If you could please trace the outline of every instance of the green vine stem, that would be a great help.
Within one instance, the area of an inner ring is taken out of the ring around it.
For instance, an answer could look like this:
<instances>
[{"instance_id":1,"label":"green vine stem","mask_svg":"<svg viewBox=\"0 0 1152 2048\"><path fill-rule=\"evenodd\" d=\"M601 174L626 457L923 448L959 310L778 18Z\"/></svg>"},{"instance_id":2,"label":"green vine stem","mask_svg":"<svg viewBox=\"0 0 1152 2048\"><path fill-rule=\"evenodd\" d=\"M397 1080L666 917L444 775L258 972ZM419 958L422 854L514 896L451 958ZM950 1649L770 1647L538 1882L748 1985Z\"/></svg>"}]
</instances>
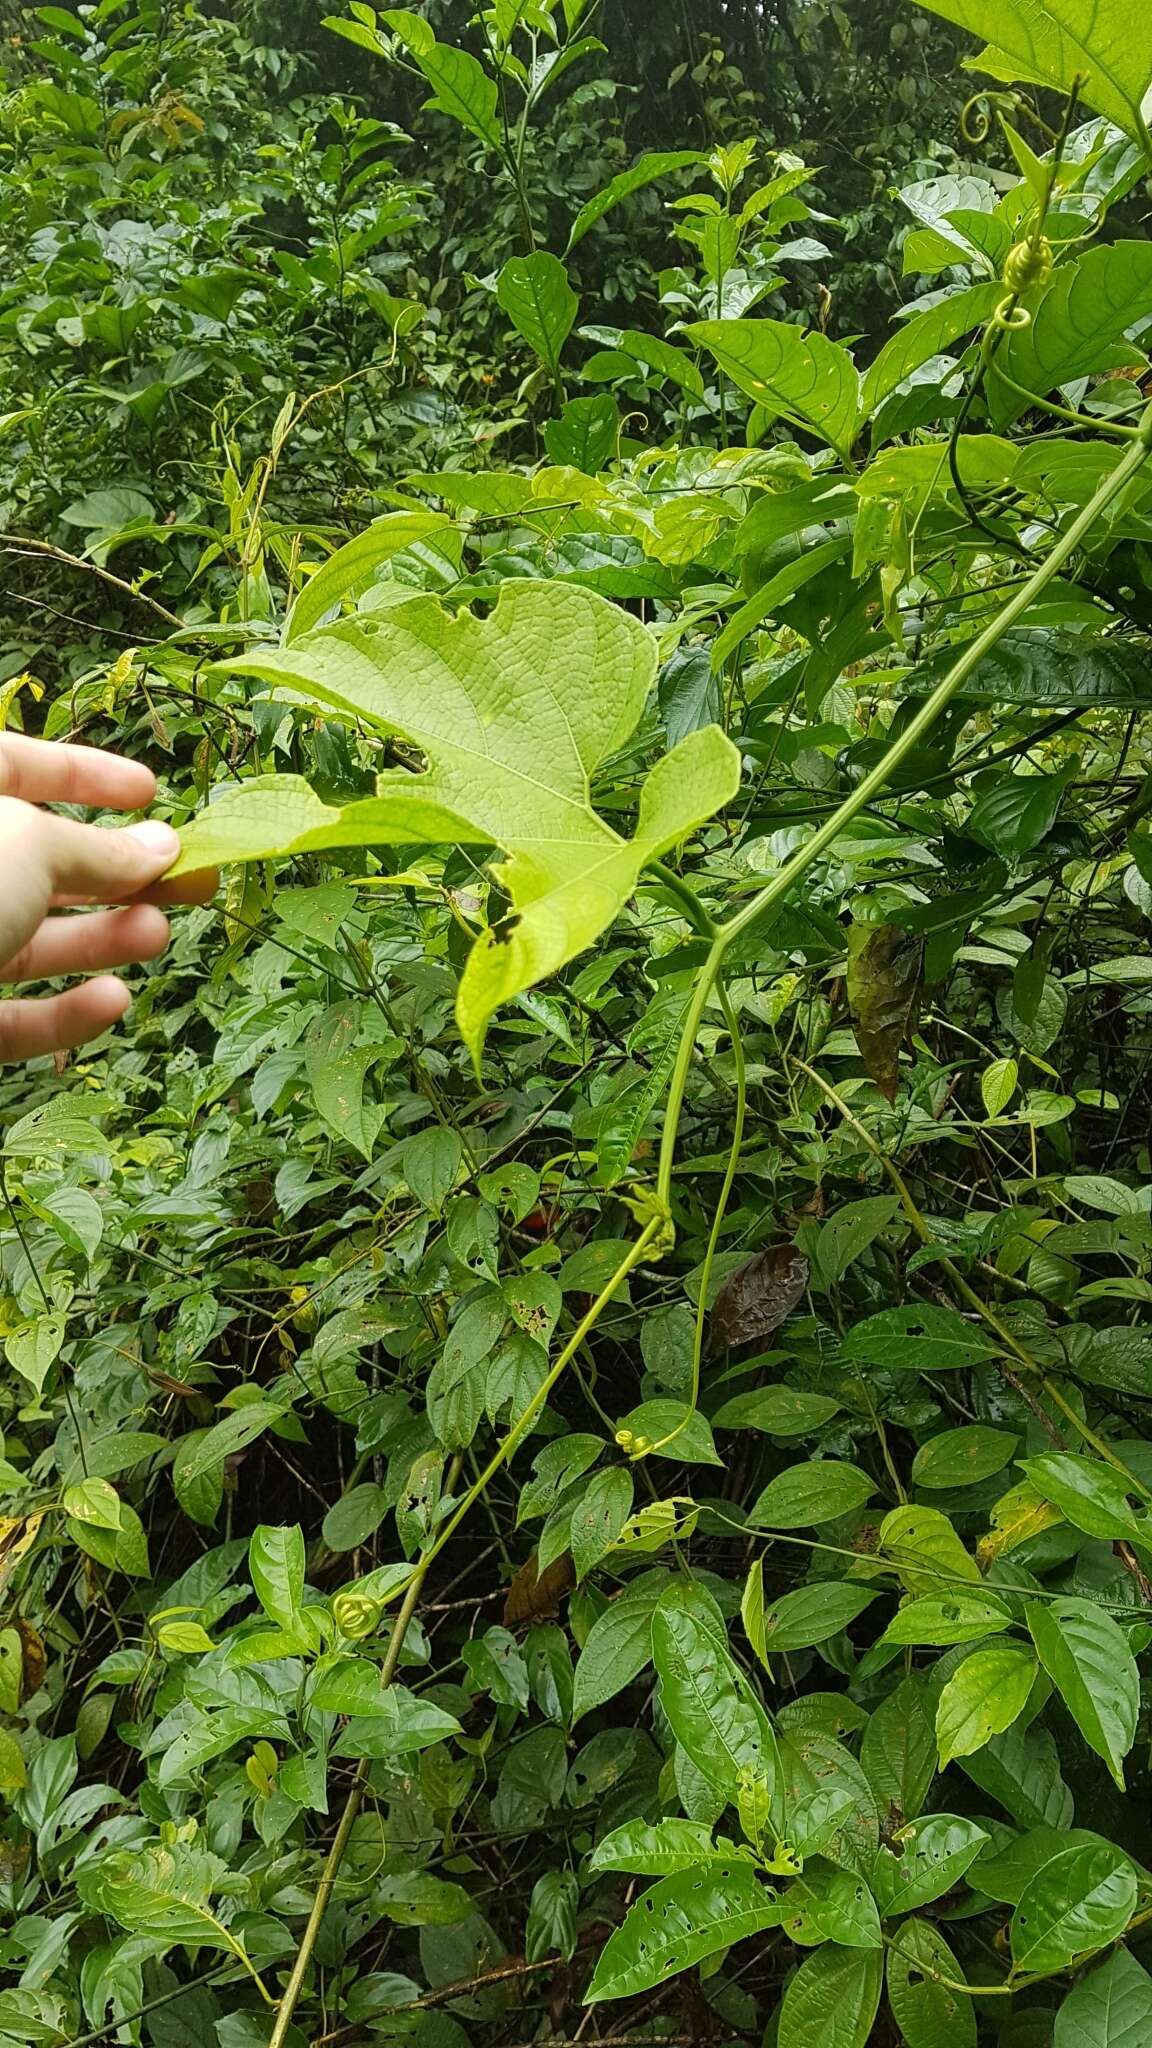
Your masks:
<instances>
[{"instance_id":1,"label":"green vine stem","mask_svg":"<svg viewBox=\"0 0 1152 2048\"><path fill-rule=\"evenodd\" d=\"M284 2048L330 1898L367 1788L370 1760L360 1759L316 1891L290 1976L279 2003L267 2048ZM409 1626L420 1599L425 1577L438 1546L430 1543L421 1553L395 1621L381 1668L381 1689L393 1683ZM463 1453L457 1453L446 1477L449 1490L455 1483L463 1461Z\"/></svg>"},{"instance_id":2,"label":"green vine stem","mask_svg":"<svg viewBox=\"0 0 1152 2048\"><path fill-rule=\"evenodd\" d=\"M672 1173L683 1102L700 1024L732 942L787 896L854 818L884 792L894 775L919 745L976 668L1026 612L1081 545L1110 505L1128 486L1152 452L1152 405L1148 406L1129 448L1086 506L996 618L967 647L879 763L743 909L717 927L689 1004L671 1078L657 1171L656 1202L668 1213L671 1209Z\"/></svg>"}]
</instances>

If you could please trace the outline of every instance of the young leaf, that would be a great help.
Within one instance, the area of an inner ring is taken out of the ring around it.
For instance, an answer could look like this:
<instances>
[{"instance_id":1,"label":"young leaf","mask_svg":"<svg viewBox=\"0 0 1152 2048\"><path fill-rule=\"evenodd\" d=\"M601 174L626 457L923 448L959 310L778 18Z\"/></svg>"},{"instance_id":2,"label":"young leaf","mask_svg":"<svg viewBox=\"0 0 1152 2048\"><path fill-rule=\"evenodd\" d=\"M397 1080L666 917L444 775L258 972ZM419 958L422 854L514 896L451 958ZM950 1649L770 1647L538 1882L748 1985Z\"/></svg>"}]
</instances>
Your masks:
<instances>
[{"instance_id":1,"label":"young leaf","mask_svg":"<svg viewBox=\"0 0 1152 2048\"><path fill-rule=\"evenodd\" d=\"M975 1753L992 1737L1010 1727L1023 1711L1036 1675L1037 1663L1031 1652L1019 1645L998 1644L971 1652L942 1688L937 1707L936 1730L941 1769L955 1758Z\"/></svg>"},{"instance_id":2,"label":"young leaf","mask_svg":"<svg viewBox=\"0 0 1152 2048\"><path fill-rule=\"evenodd\" d=\"M900 1926L887 1956L887 1983L889 2003L905 2048L974 2048L977 2040L976 2015L969 1996L950 1987L965 1980L959 1964L940 1932L929 1921L913 1919Z\"/></svg>"},{"instance_id":3,"label":"young leaf","mask_svg":"<svg viewBox=\"0 0 1152 2048\"><path fill-rule=\"evenodd\" d=\"M770 413L783 415L814 430L845 458L850 456L857 429L860 397L860 376L848 351L816 332L805 333L798 325L768 319L738 319L690 323L685 330L691 341L710 350L722 372Z\"/></svg>"},{"instance_id":4,"label":"young leaf","mask_svg":"<svg viewBox=\"0 0 1152 2048\"><path fill-rule=\"evenodd\" d=\"M1047 85L1066 95L1078 82L1084 101L1128 133L1143 139L1141 107L1152 80L1152 57L1131 0L1093 0L1087 9L1083 0L921 0L922 5L976 35L987 38L990 45L970 64L1008 81Z\"/></svg>"},{"instance_id":5,"label":"young leaf","mask_svg":"<svg viewBox=\"0 0 1152 2048\"><path fill-rule=\"evenodd\" d=\"M1027 1624L1042 1662L1090 1747L1103 1759L1120 1789L1124 1789L1123 1760L1134 1743L1140 1700L1139 1674L1125 1635L1115 1621L1091 1601L1065 1597L1052 1603L1031 1602L1026 1611Z\"/></svg>"},{"instance_id":6,"label":"young leaf","mask_svg":"<svg viewBox=\"0 0 1152 2048\"><path fill-rule=\"evenodd\" d=\"M453 842L500 845L510 857L497 871L512 908L473 948L461 980L456 1013L465 1040L477 1057L493 1011L591 945L624 904L644 865L680 841L736 793L740 756L717 727L693 734L655 766L642 790L636 838L625 842L592 810L588 788L590 773L632 734L655 677L655 644L639 622L591 593L557 583L508 581L490 617L450 616L432 599L419 597L383 619L348 621L305 636L290 649L241 657L237 671L296 689L319 707L348 711L383 731L401 734L428 756L423 773L389 769L378 778L376 797L332 809L298 777L258 778L209 808L185 835L181 870L347 845Z\"/></svg>"},{"instance_id":7,"label":"young leaf","mask_svg":"<svg viewBox=\"0 0 1152 2048\"><path fill-rule=\"evenodd\" d=\"M512 257L502 268L497 285L496 299L517 330L553 375L557 373L562 350L575 322L579 301L570 284L563 263L546 251L536 251L526 257Z\"/></svg>"},{"instance_id":8,"label":"young leaf","mask_svg":"<svg viewBox=\"0 0 1152 2048\"><path fill-rule=\"evenodd\" d=\"M853 1950L830 1946L819 1949L803 1963L786 1988L780 2011L778 2048L864 2048L870 2038L879 2005L884 1971L882 1950Z\"/></svg>"},{"instance_id":9,"label":"young leaf","mask_svg":"<svg viewBox=\"0 0 1152 2048\"><path fill-rule=\"evenodd\" d=\"M775 1893L763 1886L745 1864L722 1862L669 1876L638 1899L625 1920L603 1947L585 2001L589 2004L628 1997L662 1984L670 1977L743 1939L781 1923L781 1904Z\"/></svg>"}]
</instances>

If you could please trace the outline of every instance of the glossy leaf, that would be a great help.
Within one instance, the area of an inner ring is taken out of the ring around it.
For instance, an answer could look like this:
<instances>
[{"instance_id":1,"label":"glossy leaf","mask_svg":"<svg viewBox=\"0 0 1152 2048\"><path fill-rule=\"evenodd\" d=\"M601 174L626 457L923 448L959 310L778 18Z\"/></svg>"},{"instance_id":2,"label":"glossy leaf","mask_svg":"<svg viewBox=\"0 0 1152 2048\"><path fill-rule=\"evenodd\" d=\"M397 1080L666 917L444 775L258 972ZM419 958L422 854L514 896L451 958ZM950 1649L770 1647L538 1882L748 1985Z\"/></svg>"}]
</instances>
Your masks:
<instances>
[{"instance_id":1,"label":"glossy leaf","mask_svg":"<svg viewBox=\"0 0 1152 2048\"><path fill-rule=\"evenodd\" d=\"M1009 1608L991 1593L960 1586L950 1593L929 1594L910 1599L900 1606L881 1638L885 1643L942 1646L965 1643L1006 1630L1013 1625L1013 1616Z\"/></svg>"},{"instance_id":2,"label":"glossy leaf","mask_svg":"<svg viewBox=\"0 0 1152 2048\"><path fill-rule=\"evenodd\" d=\"M347 597L359 594L370 582L376 569L415 543L441 532L452 532L452 522L444 515L428 509L397 511L374 521L329 557L309 578L290 610L284 633L284 644L291 644L313 629Z\"/></svg>"},{"instance_id":3,"label":"glossy leaf","mask_svg":"<svg viewBox=\"0 0 1152 2048\"><path fill-rule=\"evenodd\" d=\"M1050 85L1065 94L1077 82L1087 103L1126 131L1140 136L1140 106L1152 82L1152 62L1129 0L1094 0L1087 10L1080 0L921 0L931 10L988 41L991 46L977 62L996 76L1021 83Z\"/></svg>"},{"instance_id":4,"label":"glossy leaf","mask_svg":"<svg viewBox=\"0 0 1152 2048\"><path fill-rule=\"evenodd\" d=\"M572 249L597 222L632 193L659 179L676 171L703 163L705 159L701 152L693 150L647 151L627 171L620 173L582 208L574 221L569 237L568 248Z\"/></svg>"},{"instance_id":5,"label":"glossy leaf","mask_svg":"<svg viewBox=\"0 0 1152 2048\"><path fill-rule=\"evenodd\" d=\"M851 1624L877 1597L876 1590L840 1582L828 1582L804 1585L774 1601L766 1610L764 1628L765 1651L768 1655L813 1646L825 1641Z\"/></svg>"},{"instance_id":6,"label":"glossy leaf","mask_svg":"<svg viewBox=\"0 0 1152 2048\"><path fill-rule=\"evenodd\" d=\"M710 1829L700 1822L670 1817L653 1824L636 1820L624 1823L599 1840L589 1860L589 1868L595 1871L622 1871L647 1876L662 1876L693 1869L712 1861L729 1861L738 1853L730 1842L715 1843ZM753 1851L744 1852L750 1859Z\"/></svg>"},{"instance_id":7,"label":"glossy leaf","mask_svg":"<svg viewBox=\"0 0 1152 2048\"><path fill-rule=\"evenodd\" d=\"M875 1481L858 1467L830 1460L806 1462L789 1468L768 1484L748 1513L751 1526L785 1529L817 1526L861 1507L876 1491Z\"/></svg>"},{"instance_id":8,"label":"glossy leaf","mask_svg":"<svg viewBox=\"0 0 1152 2048\"><path fill-rule=\"evenodd\" d=\"M385 9L381 17L394 35L398 37L434 91L426 105L450 116L493 150L500 150L502 143L496 82L469 52L437 40L428 22L408 9Z\"/></svg>"},{"instance_id":9,"label":"glossy leaf","mask_svg":"<svg viewBox=\"0 0 1152 2048\"><path fill-rule=\"evenodd\" d=\"M813 1872L789 1886L783 1900L785 1911L782 1927L787 1937L801 1946L816 1946L826 1941L848 1949L879 1949L882 1945L879 1913L870 1889L860 1878L846 1871Z\"/></svg>"},{"instance_id":10,"label":"glossy leaf","mask_svg":"<svg viewBox=\"0 0 1152 2048\"><path fill-rule=\"evenodd\" d=\"M886 1917L915 1911L950 1892L976 1860L989 1838L985 1830L972 1820L948 1814L928 1814L899 1830L890 1844L881 1845L873 1875L873 1888L882 1914Z\"/></svg>"},{"instance_id":11,"label":"glossy leaf","mask_svg":"<svg viewBox=\"0 0 1152 2048\"><path fill-rule=\"evenodd\" d=\"M941 1490L977 1484L1001 1471L1011 1459L1019 1443L1019 1438L1002 1430L976 1424L947 1431L928 1440L918 1451L912 1465L912 1479L916 1485L932 1490Z\"/></svg>"},{"instance_id":12,"label":"glossy leaf","mask_svg":"<svg viewBox=\"0 0 1152 2048\"><path fill-rule=\"evenodd\" d=\"M1016 1970L1034 1972L1058 1970L1078 1956L1102 1947L1122 1933L1136 1905L1137 1871L1123 1851L1103 1841L1097 1845L1072 1845L1057 1849L1025 1886L1013 1915L1010 1931L1013 1962Z\"/></svg>"},{"instance_id":13,"label":"glossy leaf","mask_svg":"<svg viewBox=\"0 0 1152 2048\"><path fill-rule=\"evenodd\" d=\"M569 282L564 265L552 254L539 250L527 256L510 258L501 270L496 291L497 301L520 334L553 375L557 372L562 351L575 322L579 301Z\"/></svg>"},{"instance_id":14,"label":"glossy leaf","mask_svg":"<svg viewBox=\"0 0 1152 2048\"><path fill-rule=\"evenodd\" d=\"M997 1346L987 1338L980 1326L967 1322L953 1310L929 1304L918 1304L882 1311L854 1324L845 1338L841 1356L853 1365L870 1365L886 1369L935 1372L958 1369L997 1355Z\"/></svg>"},{"instance_id":15,"label":"glossy leaf","mask_svg":"<svg viewBox=\"0 0 1152 2048\"><path fill-rule=\"evenodd\" d=\"M712 1624L679 1606L672 1594L656 1608L652 1618L653 1660L660 1679L662 1707L675 1736L703 1776L730 1799L736 1800L743 1772L771 1777L774 1745L765 1715L740 1677L726 1645Z\"/></svg>"},{"instance_id":16,"label":"glossy leaf","mask_svg":"<svg viewBox=\"0 0 1152 2048\"><path fill-rule=\"evenodd\" d=\"M828 1946L808 1957L786 1987L780 2013L777 2048L864 2048L870 2038L881 1995L884 1971L882 1950L850 1950Z\"/></svg>"},{"instance_id":17,"label":"glossy leaf","mask_svg":"<svg viewBox=\"0 0 1152 2048\"><path fill-rule=\"evenodd\" d=\"M254 1531L249 1544L249 1570L256 1593L266 1614L281 1628L291 1632L297 1623L303 1600L305 1553L303 1534L298 1526L260 1526Z\"/></svg>"},{"instance_id":18,"label":"glossy leaf","mask_svg":"<svg viewBox=\"0 0 1152 2048\"><path fill-rule=\"evenodd\" d=\"M1038 1669L1033 1654L1021 1646L999 1644L972 1651L942 1688L937 1709L936 1734L942 1769L954 1758L969 1755L983 1747L989 1738L1006 1730L1024 1710Z\"/></svg>"},{"instance_id":19,"label":"glossy leaf","mask_svg":"<svg viewBox=\"0 0 1152 2048\"><path fill-rule=\"evenodd\" d=\"M866 416L874 414L886 398L917 370L964 335L983 325L1003 296L1003 287L997 282L985 282L946 297L940 303L906 321L881 350L864 377L862 407Z\"/></svg>"},{"instance_id":20,"label":"glossy leaf","mask_svg":"<svg viewBox=\"0 0 1152 2048\"><path fill-rule=\"evenodd\" d=\"M681 839L735 792L740 767L737 752L716 727L692 735L655 767L643 790L637 838L625 842L591 809L587 779L596 766L628 737L643 707L655 673L655 647L642 626L597 597L568 585L505 583L490 618L449 617L432 599L417 598L382 621L349 622L309 635L278 655L252 654L235 664L241 672L294 688L318 705L350 712L423 748L429 764L421 774L389 769L377 779L377 795L339 810L324 804L299 777L258 778L210 808L185 835L181 869L343 845L440 841L500 844L510 857L497 871L513 909L475 945L461 981L456 1012L467 1044L478 1055L493 1011L590 945L623 905L643 865Z\"/></svg>"},{"instance_id":21,"label":"glossy leaf","mask_svg":"<svg viewBox=\"0 0 1152 2048\"><path fill-rule=\"evenodd\" d=\"M1119 639L1100 640L1071 630L1036 628L1007 633L997 646L977 663L964 682L964 697L991 704L1014 704L1056 710L1096 704L1135 708L1152 702L1152 683L1140 648ZM963 645L955 642L915 667L908 688L915 695L928 694L947 672Z\"/></svg>"},{"instance_id":22,"label":"glossy leaf","mask_svg":"<svg viewBox=\"0 0 1152 2048\"><path fill-rule=\"evenodd\" d=\"M1120 1789L1124 1788L1123 1761L1134 1743L1140 1702L1139 1674L1125 1635L1115 1621L1091 1601L1065 1597L1049 1604L1037 1602L1028 1605L1026 1619L1040 1659L1089 1745L1102 1758Z\"/></svg>"},{"instance_id":23,"label":"glossy leaf","mask_svg":"<svg viewBox=\"0 0 1152 2048\"><path fill-rule=\"evenodd\" d=\"M746 1865L721 1862L713 1866L671 1875L640 1897L602 1949L586 1997L586 2004L632 1996L666 1982L668 1978L747 1937L780 1924L781 1905L777 1895L761 1884Z\"/></svg>"},{"instance_id":24,"label":"glossy leaf","mask_svg":"<svg viewBox=\"0 0 1152 2048\"><path fill-rule=\"evenodd\" d=\"M1110 1541L1141 1541L1148 1532L1147 1503L1131 1495L1122 1475L1101 1460L1058 1453L1047 1453L1018 1462L1033 1486L1058 1507L1069 1522L1092 1537Z\"/></svg>"},{"instance_id":25,"label":"glossy leaf","mask_svg":"<svg viewBox=\"0 0 1152 2048\"><path fill-rule=\"evenodd\" d=\"M820 335L781 321L758 319L706 321L687 326L689 340L713 353L720 370L765 409L810 427L843 456L849 456L858 425L860 376L847 350Z\"/></svg>"},{"instance_id":26,"label":"glossy leaf","mask_svg":"<svg viewBox=\"0 0 1152 2048\"><path fill-rule=\"evenodd\" d=\"M1152 247L1145 241L1123 241L1088 249L1076 261L1059 267L1035 309L1030 326L1012 332L994 361L989 386L997 419L1011 418L1026 401L1005 380L1041 397L1098 366L1103 349L1119 340L1145 316L1152 279Z\"/></svg>"}]
</instances>

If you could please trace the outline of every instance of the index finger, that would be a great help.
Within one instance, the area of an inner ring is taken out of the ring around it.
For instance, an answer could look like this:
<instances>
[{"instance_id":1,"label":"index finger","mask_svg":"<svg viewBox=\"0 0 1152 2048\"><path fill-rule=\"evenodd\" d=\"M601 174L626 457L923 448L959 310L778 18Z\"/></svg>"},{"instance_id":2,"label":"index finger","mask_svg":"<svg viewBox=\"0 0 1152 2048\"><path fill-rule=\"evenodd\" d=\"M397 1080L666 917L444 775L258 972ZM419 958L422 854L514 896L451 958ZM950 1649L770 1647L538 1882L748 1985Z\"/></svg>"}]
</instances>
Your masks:
<instances>
[{"instance_id":1,"label":"index finger","mask_svg":"<svg viewBox=\"0 0 1152 2048\"><path fill-rule=\"evenodd\" d=\"M95 748L35 740L19 734L5 733L0 739L0 795L34 804L57 803L121 810L142 809L153 803L157 784L151 770L141 764Z\"/></svg>"}]
</instances>

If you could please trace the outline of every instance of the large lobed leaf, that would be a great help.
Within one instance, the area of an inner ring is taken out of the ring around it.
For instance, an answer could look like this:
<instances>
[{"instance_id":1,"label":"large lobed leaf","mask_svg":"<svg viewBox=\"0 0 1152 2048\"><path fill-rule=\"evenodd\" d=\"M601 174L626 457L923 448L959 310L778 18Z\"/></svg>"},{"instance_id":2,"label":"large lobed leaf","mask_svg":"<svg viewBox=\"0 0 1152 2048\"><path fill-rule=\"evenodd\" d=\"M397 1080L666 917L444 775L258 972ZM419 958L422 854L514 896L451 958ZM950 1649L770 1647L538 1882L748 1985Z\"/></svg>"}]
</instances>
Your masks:
<instances>
[{"instance_id":1,"label":"large lobed leaf","mask_svg":"<svg viewBox=\"0 0 1152 2048\"><path fill-rule=\"evenodd\" d=\"M388 770L377 779L377 795L337 809L326 804L298 777L260 777L223 797L188 828L178 871L353 845L461 843L498 846L510 857L495 870L512 908L477 941L462 976L456 1012L463 1036L477 1058L493 1011L591 946L623 906L644 867L704 822L736 793L740 756L717 727L694 731L654 768L641 790L636 837L624 841L591 809L589 777L632 735L655 679L655 644L640 622L579 587L527 581L505 583L491 616L450 615L434 599L419 597L381 618L354 618L304 636L285 649L256 651L229 664L236 671L286 688L315 706L351 714L379 732L400 735L425 754L424 771Z\"/></svg>"},{"instance_id":2,"label":"large lobed leaf","mask_svg":"<svg viewBox=\"0 0 1152 2048\"><path fill-rule=\"evenodd\" d=\"M1083 100L1129 133L1142 135L1141 106L1152 82L1152 44L1142 0L921 0L922 5L988 41L989 45L974 62L977 67L1012 82L1047 85L1067 93L1078 79Z\"/></svg>"}]
</instances>

